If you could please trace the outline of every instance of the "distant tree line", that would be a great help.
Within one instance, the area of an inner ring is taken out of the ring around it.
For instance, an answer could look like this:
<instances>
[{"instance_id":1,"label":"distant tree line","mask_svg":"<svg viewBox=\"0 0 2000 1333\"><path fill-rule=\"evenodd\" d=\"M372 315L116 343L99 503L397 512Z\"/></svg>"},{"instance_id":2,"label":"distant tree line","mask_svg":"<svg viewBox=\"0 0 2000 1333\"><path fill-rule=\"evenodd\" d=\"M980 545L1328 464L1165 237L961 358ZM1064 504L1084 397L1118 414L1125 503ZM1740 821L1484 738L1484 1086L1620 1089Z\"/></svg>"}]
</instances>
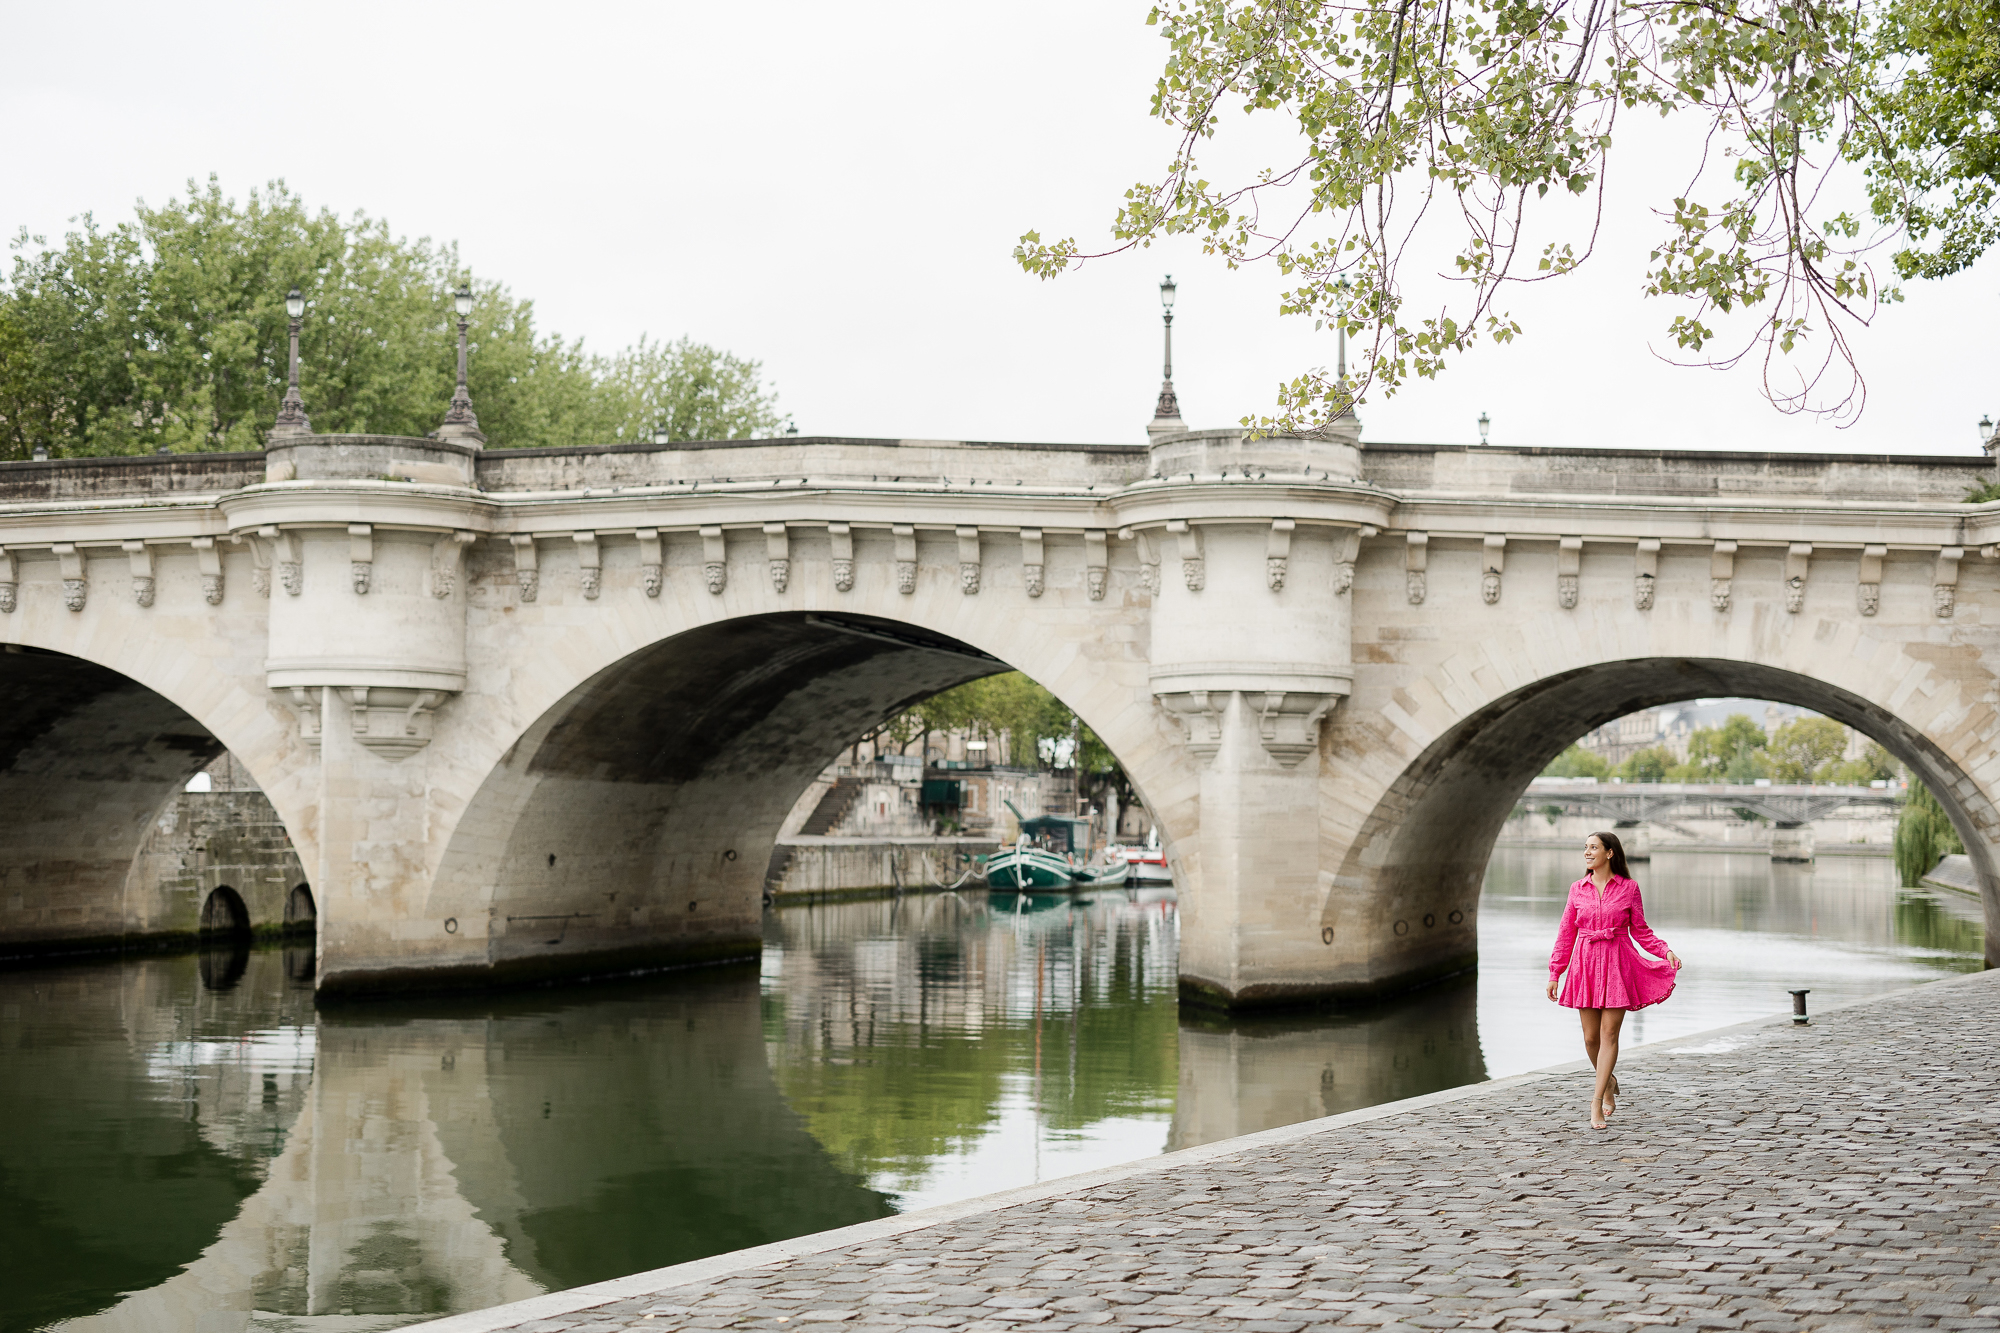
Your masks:
<instances>
[{"instance_id":1,"label":"distant tree line","mask_svg":"<svg viewBox=\"0 0 2000 1333\"><path fill-rule=\"evenodd\" d=\"M1663 745L1637 751L1615 767L1603 757L1574 743L1543 771L1546 776L1614 778L1627 782L1750 783L1763 779L1784 783L1826 783L1864 785L1870 781L1895 779L1900 767L1882 746L1870 741L1858 758L1846 759L1847 729L1829 717L1800 717L1782 725L1769 735L1746 714L1731 714L1721 725L1698 728L1690 735L1685 760Z\"/></svg>"},{"instance_id":2,"label":"distant tree line","mask_svg":"<svg viewBox=\"0 0 2000 1333\"><path fill-rule=\"evenodd\" d=\"M1880 744L1869 742L1859 758L1846 759L1846 728L1829 718L1805 717L1783 724L1768 736L1747 714L1733 714L1720 726L1700 728L1691 733L1685 762L1664 746L1640 750L1615 767L1600 755L1573 744L1544 770L1545 776L1614 778L1627 782L1753 783L1759 779L1788 783L1858 784L1898 778L1901 767ZM1915 887L1944 855L1964 852L1963 844L1938 799L1923 783L1911 780L1899 815L1894 850L1900 881L1906 887ZM1561 807L1544 807L1545 812L1560 813ZM1739 816L1753 818L1746 809Z\"/></svg>"},{"instance_id":3,"label":"distant tree line","mask_svg":"<svg viewBox=\"0 0 2000 1333\"><path fill-rule=\"evenodd\" d=\"M892 745L903 754L912 742L922 741L921 753L927 752L931 735L959 732L994 743L1004 741L1011 762L1022 767L1078 768L1080 795L1100 798L1105 790L1116 787L1124 804L1134 799L1130 782L1108 747L1076 714L1045 688L1018 672L1009 671L976 680L932 696L883 724L863 740ZM1071 743L1074 736L1078 755L1072 756Z\"/></svg>"},{"instance_id":4,"label":"distant tree line","mask_svg":"<svg viewBox=\"0 0 2000 1333\"><path fill-rule=\"evenodd\" d=\"M688 339L666 342L647 338L607 356L535 327L533 302L467 269L454 245L396 236L383 219L313 210L279 181L237 203L214 178L157 208L139 203L133 220L106 227L86 213L57 245L23 231L14 239L11 269L0 280L0 458L26 458L39 447L53 457L256 449L275 416L287 377L286 293L296 285L307 301L301 346L301 390L315 431L423 436L440 424L455 381L456 329L450 294L463 282L473 291L469 385L482 430L495 447L589 445L650 439L659 428L672 440L740 438L776 434L785 421L757 363Z\"/></svg>"}]
</instances>

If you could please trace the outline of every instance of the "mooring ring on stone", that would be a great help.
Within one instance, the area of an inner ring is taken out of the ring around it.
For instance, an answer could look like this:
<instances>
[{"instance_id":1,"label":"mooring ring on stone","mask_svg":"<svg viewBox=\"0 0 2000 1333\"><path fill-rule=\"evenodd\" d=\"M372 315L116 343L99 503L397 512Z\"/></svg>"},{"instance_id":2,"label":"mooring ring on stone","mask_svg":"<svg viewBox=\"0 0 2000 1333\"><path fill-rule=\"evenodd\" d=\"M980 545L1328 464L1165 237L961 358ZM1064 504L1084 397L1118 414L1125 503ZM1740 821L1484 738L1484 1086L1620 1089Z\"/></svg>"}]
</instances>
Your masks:
<instances>
[{"instance_id":1,"label":"mooring ring on stone","mask_svg":"<svg viewBox=\"0 0 2000 1333\"><path fill-rule=\"evenodd\" d=\"M1463 920L1463 913L1459 910L1455 909L1449 913L1448 919L1449 923L1454 925L1461 924Z\"/></svg>"},{"instance_id":2,"label":"mooring ring on stone","mask_svg":"<svg viewBox=\"0 0 2000 1333\"><path fill-rule=\"evenodd\" d=\"M1434 914L1427 912L1423 918L1423 923L1426 928L1431 928L1435 926L1436 919Z\"/></svg>"},{"instance_id":3,"label":"mooring ring on stone","mask_svg":"<svg viewBox=\"0 0 2000 1333\"><path fill-rule=\"evenodd\" d=\"M1393 929L1395 934L1399 936L1406 934L1409 928L1407 920L1399 920L1395 922Z\"/></svg>"},{"instance_id":4,"label":"mooring ring on stone","mask_svg":"<svg viewBox=\"0 0 2000 1333\"><path fill-rule=\"evenodd\" d=\"M1335 937L1334 927L1326 926L1321 929L1320 934L1323 944L1330 946L1333 942Z\"/></svg>"},{"instance_id":5,"label":"mooring ring on stone","mask_svg":"<svg viewBox=\"0 0 2000 1333\"><path fill-rule=\"evenodd\" d=\"M458 927L458 923L456 917L449 917L444 920L443 925L445 932L451 934L456 934Z\"/></svg>"},{"instance_id":6,"label":"mooring ring on stone","mask_svg":"<svg viewBox=\"0 0 2000 1333\"><path fill-rule=\"evenodd\" d=\"M723 854L724 860L734 862L737 858L737 852L733 849L726 849Z\"/></svg>"}]
</instances>

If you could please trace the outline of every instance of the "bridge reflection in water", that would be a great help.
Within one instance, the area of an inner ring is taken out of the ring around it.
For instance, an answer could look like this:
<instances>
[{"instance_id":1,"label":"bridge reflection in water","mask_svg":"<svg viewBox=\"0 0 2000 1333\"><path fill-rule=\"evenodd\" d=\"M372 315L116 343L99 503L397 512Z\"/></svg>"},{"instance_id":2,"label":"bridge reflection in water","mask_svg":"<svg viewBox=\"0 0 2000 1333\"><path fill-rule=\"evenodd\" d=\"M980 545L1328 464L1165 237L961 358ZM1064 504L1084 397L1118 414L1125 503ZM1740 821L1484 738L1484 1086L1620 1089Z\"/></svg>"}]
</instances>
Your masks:
<instances>
[{"instance_id":1,"label":"bridge reflection in water","mask_svg":"<svg viewBox=\"0 0 2000 1333\"><path fill-rule=\"evenodd\" d=\"M560 1288L1574 1057L1573 1022L1540 1000L1538 979L1572 854L1502 851L1494 861L1482 918L1483 974L1358 1012L1255 1022L1180 1018L1176 1002L1177 917L1170 897L1019 898L968 894L790 910L767 917L764 966L484 998L371 1004L314 1014L302 956L183 957L0 973L0 1252L10 1256L0 1327L169 1333L319 1327L357 1333ZM1979 930L1926 898L1897 894L1880 862L1830 861L1794 870L1754 857L1661 857L1644 876L1657 925L1700 969L1671 1006L1643 1015L1654 1037L1781 1009L1783 984L1814 986L1815 1000L1895 987L1978 960Z\"/></svg>"}]
</instances>

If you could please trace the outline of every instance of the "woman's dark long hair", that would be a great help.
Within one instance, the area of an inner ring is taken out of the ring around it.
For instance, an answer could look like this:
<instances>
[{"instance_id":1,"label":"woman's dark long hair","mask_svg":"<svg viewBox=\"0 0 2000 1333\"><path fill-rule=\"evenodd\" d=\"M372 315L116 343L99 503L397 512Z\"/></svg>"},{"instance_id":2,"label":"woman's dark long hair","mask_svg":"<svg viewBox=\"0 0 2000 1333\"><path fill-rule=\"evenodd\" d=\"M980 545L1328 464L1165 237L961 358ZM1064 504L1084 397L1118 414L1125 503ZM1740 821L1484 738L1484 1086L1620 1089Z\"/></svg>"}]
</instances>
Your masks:
<instances>
[{"instance_id":1,"label":"woman's dark long hair","mask_svg":"<svg viewBox=\"0 0 2000 1333\"><path fill-rule=\"evenodd\" d=\"M1615 834L1608 832L1595 832L1587 836L1597 838L1611 856L1610 870L1613 875L1630 879L1631 877L1622 843Z\"/></svg>"}]
</instances>

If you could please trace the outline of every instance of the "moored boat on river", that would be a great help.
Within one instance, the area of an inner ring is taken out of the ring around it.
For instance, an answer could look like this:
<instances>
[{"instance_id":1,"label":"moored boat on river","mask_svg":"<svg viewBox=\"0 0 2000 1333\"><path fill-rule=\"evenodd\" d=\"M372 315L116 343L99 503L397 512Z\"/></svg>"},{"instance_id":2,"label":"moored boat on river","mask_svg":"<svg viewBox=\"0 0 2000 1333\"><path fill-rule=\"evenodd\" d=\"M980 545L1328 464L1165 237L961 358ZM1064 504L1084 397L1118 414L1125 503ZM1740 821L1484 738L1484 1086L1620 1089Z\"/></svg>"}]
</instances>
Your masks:
<instances>
[{"instance_id":1,"label":"moored boat on river","mask_svg":"<svg viewBox=\"0 0 2000 1333\"><path fill-rule=\"evenodd\" d=\"M1092 864L1079 862L1072 871L1073 882L1079 887L1097 887L1124 886L1128 881L1129 869L1122 857L1114 857L1108 860Z\"/></svg>"},{"instance_id":2,"label":"moored boat on river","mask_svg":"<svg viewBox=\"0 0 2000 1333\"><path fill-rule=\"evenodd\" d=\"M993 854L985 861L985 875L988 886L994 889L1018 890L1038 888L1067 888L1073 883L1073 870L1069 858L1022 842L1011 848Z\"/></svg>"},{"instance_id":3,"label":"moored boat on river","mask_svg":"<svg viewBox=\"0 0 2000 1333\"><path fill-rule=\"evenodd\" d=\"M1173 882L1164 850L1159 845L1156 831L1144 847L1124 847L1119 849L1125 863L1127 883L1135 885L1167 885Z\"/></svg>"}]
</instances>

